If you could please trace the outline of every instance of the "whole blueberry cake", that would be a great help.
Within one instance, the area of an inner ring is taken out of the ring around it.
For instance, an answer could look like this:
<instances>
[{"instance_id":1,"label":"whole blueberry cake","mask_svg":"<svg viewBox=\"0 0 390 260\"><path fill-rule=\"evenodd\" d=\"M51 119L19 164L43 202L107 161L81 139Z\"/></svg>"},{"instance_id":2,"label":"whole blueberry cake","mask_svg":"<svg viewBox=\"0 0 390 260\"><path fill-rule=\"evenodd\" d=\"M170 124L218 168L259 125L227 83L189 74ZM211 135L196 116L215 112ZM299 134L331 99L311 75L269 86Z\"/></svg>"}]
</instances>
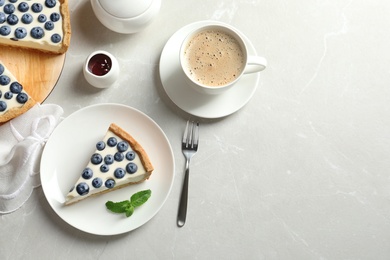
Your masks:
<instances>
[{"instance_id":1,"label":"whole blueberry cake","mask_svg":"<svg viewBox=\"0 0 390 260\"><path fill-rule=\"evenodd\" d=\"M15 46L23 48L33 49L50 53L62 53L66 52L69 46L71 33L70 24L70 19L67 0L0 0L0 44L10 46Z\"/></svg>"},{"instance_id":2,"label":"whole blueberry cake","mask_svg":"<svg viewBox=\"0 0 390 260\"><path fill-rule=\"evenodd\" d=\"M66 196L65 205L71 204L91 196L108 192L133 184L142 182L149 178L154 169L150 160L147 154L143 148L131 135L112 122L103 139L96 143L96 148L85 168L82 170L78 180Z\"/></svg>"},{"instance_id":3,"label":"whole blueberry cake","mask_svg":"<svg viewBox=\"0 0 390 260\"><path fill-rule=\"evenodd\" d=\"M17 116L22 114L28 110L36 103L23 88L22 84L20 84L13 74L6 68L4 64L0 60L0 123L3 123Z\"/></svg>"}]
</instances>

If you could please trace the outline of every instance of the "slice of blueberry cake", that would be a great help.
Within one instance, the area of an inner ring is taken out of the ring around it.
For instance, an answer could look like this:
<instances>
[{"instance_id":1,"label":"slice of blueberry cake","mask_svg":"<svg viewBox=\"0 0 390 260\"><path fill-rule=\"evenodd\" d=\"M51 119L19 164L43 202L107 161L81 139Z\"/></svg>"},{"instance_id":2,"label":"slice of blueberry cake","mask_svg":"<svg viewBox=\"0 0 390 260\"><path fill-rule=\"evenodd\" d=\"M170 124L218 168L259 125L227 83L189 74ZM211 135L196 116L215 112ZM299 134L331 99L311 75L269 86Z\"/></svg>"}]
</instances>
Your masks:
<instances>
[{"instance_id":1,"label":"slice of blueberry cake","mask_svg":"<svg viewBox=\"0 0 390 260\"><path fill-rule=\"evenodd\" d=\"M23 88L22 84L18 82L14 75L6 68L4 64L0 60L0 123L3 123L12 119L22 114L28 110L36 103Z\"/></svg>"},{"instance_id":2,"label":"slice of blueberry cake","mask_svg":"<svg viewBox=\"0 0 390 260\"><path fill-rule=\"evenodd\" d=\"M42 51L50 53L62 53L66 52L70 43L70 37L71 33L70 26L70 19L67 0L0 0L0 44L10 46L14 46Z\"/></svg>"},{"instance_id":3,"label":"slice of blueberry cake","mask_svg":"<svg viewBox=\"0 0 390 260\"><path fill-rule=\"evenodd\" d=\"M135 139L116 124L112 123L106 133L103 139L96 143L96 150L92 155L84 170L81 171L79 178L66 197L65 205L71 204L91 196L108 192L133 184L142 182L149 178L154 169L147 154L141 145Z\"/></svg>"}]
</instances>

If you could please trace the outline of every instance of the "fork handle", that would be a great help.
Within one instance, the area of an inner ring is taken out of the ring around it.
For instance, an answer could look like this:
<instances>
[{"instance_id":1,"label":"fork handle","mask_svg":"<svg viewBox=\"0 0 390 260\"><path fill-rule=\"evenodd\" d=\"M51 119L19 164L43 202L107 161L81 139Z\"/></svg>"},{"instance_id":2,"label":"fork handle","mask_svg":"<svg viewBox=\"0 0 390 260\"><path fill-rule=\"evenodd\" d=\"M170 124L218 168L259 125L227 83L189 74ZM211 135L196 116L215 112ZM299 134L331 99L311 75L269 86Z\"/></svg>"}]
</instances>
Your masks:
<instances>
[{"instance_id":1,"label":"fork handle","mask_svg":"<svg viewBox=\"0 0 390 260\"><path fill-rule=\"evenodd\" d=\"M186 219L187 211L188 193L189 173L189 169L190 168L186 167L184 179L184 181L181 194L177 219L177 225L180 227L184 226Z\"/></svg>"}]
</instances>

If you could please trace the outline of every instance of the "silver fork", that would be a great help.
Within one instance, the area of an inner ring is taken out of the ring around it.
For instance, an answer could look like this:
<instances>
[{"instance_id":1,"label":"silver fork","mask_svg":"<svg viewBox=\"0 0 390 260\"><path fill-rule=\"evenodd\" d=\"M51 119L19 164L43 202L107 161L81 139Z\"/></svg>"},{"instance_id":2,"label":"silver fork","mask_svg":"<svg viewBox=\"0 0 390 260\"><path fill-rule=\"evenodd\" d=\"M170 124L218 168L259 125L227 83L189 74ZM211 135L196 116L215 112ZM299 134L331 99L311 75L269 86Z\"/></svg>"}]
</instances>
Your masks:
<instances>
[{"instance_id":1,"label":"silver fork","mask_svg":"<svg viewBox=\"0 0 390 260\"><path fill-rule=\"evenodd\" d=\"M177 225L180 227L184 226L186 219L187 211L188 193L189 173L189 169L190 161L193 155L197 152L198 148L199 140L199 122L191 122L187 121L186 128L183 135L182 144L182 151L186 159L185 170L184 182L183 184L179 207L177 221Z\"/></svg>"}]
</instances>

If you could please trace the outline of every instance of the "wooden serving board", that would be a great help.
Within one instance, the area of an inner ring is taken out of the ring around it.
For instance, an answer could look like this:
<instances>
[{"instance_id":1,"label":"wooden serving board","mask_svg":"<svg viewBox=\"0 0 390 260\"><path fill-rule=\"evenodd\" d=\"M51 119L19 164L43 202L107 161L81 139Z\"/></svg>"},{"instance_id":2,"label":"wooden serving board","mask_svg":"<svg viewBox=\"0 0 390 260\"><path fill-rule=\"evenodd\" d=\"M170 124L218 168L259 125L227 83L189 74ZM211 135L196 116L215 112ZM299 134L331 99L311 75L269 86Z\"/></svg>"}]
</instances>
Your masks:
<instances>
[{"instance_id":1,"label":"wooden serving board","mask_svg":"<svg viewBox=\"0 0 390 260\"><path fill-rule=\"evenodd\" d=\"M30 96L38 102L41 103L45 100L54 88L61 74L65 60L65 54L55 55L57 54L42 53L37 51L0 46L0 59L8 69L18 80L23 86Z\"/></svg>"}]
</instances>

